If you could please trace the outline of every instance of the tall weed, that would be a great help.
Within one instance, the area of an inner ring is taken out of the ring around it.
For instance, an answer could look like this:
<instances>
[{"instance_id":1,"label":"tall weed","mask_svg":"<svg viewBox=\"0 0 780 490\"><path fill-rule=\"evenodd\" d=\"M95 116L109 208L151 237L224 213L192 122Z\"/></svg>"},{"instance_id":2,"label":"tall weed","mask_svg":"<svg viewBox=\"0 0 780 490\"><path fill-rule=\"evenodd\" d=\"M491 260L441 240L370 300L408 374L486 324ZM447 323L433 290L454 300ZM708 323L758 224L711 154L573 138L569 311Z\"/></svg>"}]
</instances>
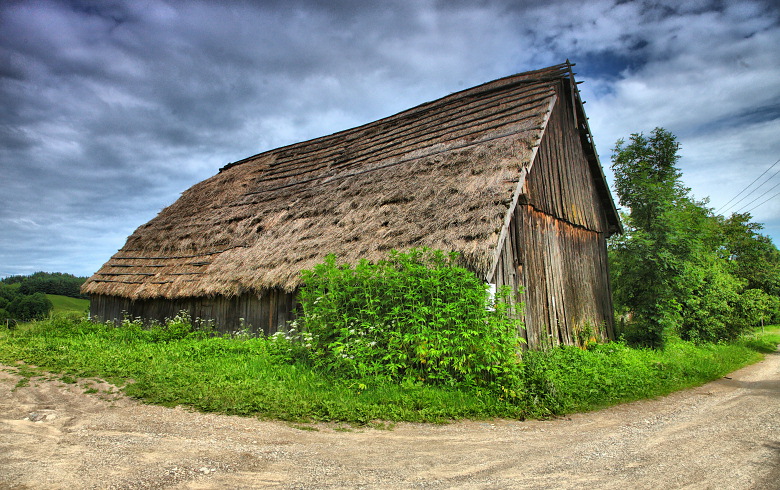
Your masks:
<instances>
[{"instance_id":1,"label":"tall weed","mask_svg":"<svg viewBox=\"0 0 780 490\"><path fill-rule=\"evenodd\" d=\"M316 365L339 377L356 378L376 376L427 384L455 386L461 384L486 387L497 391L518 388L518 351L521 339L518 334L520 324L509 315L508 290L502 290L494 301L489 296L488 287L471 272L455 264L456 255L422 248L405 253L392 251L386 259L374 264L364 260L353 266L337 263L334 256L327 257L325 262L304 273L300 298L304 314L298 323L310 336L306 341L311 344Z\"/></svg>"}]
</instances>

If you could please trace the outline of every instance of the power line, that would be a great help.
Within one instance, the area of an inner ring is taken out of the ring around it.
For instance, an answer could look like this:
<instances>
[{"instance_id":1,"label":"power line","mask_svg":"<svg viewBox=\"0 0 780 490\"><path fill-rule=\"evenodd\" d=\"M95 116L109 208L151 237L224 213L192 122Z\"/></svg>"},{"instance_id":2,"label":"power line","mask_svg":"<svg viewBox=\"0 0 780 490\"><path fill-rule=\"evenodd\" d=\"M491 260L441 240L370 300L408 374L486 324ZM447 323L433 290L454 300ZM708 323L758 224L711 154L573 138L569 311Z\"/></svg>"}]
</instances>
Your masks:
<instances>
[{"instance_id":1,"label":"power line","mask_svg":"<svg viewBox=\"0 0 780 490\"><path fill-rule=\"evenodd\" d=\"M754 210L773 199L776 197L780 196L780 192L779 192L762 202L756 206L747 211L747 213L751 213Z\"/></svg>"},{"instance_id":2,"label":"power line","mask_svg":"<svg viewBox=\"0 0 780 490\"><path fill-rule=\"evenodd\" d=\"M752 204L756 201L762 198L769 193L775 189L780 186L780 183L778 183L748 203L742 206L737 212L741 211Z\"/></svg>"},{"instance_id":3,"label":"power line","mask_svg":"<svg viewBox=\"0 0 780 490\"><path fill-rule=\"evenodd\" d=\"M729 204L746 191L762 177L775 166L780 163L780 159L775 162L753 181L747 186L741 190L738 194L733 197L726 203L717 210L715 212L716 214L723 210L725 211L735 206L741 202L749 196L749 194L733 204L727 208L726 208ZM780 171L780 169L768 179L751 192L755 192L767 182L776 176Z\"/></svg>"},{"instance_id":4,"label":"power line","mask_svg":"<svg viewBox=\"0 0 780 490\"><path fill-rule=\"evenodd\" d=\"M770 182L780 171L780 169L771 176L765 180L743 197L739 200L724 210L725 211L732 209L738 205L746 199L750 197L760 189L766 184ZM743 205L742 208L748 206L767 193L771 191L774 187L768 191L766 191L760 196L747 204Z\"/></svg>"}]
</instances>

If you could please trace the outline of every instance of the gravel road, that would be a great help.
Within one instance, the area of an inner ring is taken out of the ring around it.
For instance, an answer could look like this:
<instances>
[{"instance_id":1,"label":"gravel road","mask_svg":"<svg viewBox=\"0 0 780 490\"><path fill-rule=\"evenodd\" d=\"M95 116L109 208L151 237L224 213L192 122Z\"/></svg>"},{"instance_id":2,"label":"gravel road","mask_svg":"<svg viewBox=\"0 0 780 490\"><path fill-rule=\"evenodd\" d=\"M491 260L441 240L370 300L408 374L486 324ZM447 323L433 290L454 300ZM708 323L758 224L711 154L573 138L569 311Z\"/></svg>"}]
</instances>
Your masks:
<instances>
[{"instance_id":1,"label":"gravel road","mask_svg":"<svg viewBox=\"0 0 780 490\"><path fill-rule=\"evenodd\" d=\"M120 395L109 385L83 381L73 384L33 377L28 386L15 387L21 378L11 366L0 366L0 488L28 489L167 488L177 489L252 488L564 488L675 489L679 488L780 489L780 353L773 353L763 361L714 382L664 397L549 421L520 421L460 422L447 425L397 424L392 430L350 429L330 425L300 426L256 419L197 413L142 404Z\"/></svg>"}]
</instances>

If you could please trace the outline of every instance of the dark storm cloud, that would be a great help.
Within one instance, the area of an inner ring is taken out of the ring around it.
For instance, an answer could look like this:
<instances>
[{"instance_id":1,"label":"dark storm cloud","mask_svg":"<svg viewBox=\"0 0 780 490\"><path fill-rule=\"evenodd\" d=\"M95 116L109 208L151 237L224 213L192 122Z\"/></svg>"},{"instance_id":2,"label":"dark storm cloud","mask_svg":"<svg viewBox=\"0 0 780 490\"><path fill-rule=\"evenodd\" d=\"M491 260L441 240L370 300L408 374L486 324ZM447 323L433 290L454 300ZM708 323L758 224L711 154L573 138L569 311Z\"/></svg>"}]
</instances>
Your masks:
<instances>
[{"instance_id":1,"label":"dark storm cloud","mask_svg":"<svg viewBox=\"0 0 780 490\"><path fill-rule=\"evenodd\" d=\"M415 26L402 18L408 13L403 7L371 11L369 22L358 22L355 13L364 5L359 2L332 3L326 8L290 3L234 3L227 7L211 2L166 3L160 2L14 2L0 6L0 162L3 172L0 217L3 229L0 275L33 271L60 258L61 269L88 273L73 255L79 250L90 250L87 242L111 240L114 250L131 230L176 198L176 194L231 161L277 145L319 135L325 126L330 132L375 116L376 104L367 103L349 113L350 97L365 97L381 74L391 79L404 65L403 53L393 53L393 45ZM362 80L350 89L343 86L343 79ZM105 252L87 267L94 268L111 252ZM381 43L390 45L382 55Z\"/></svg>"},{"instance_id":2,"label":"dark storm cloud","mask_svg":"<svg viewBox=\"0 0 780 490\"><path fill-rule=\"evenodd\" d=\"M777 9L761 2L593 1L526 2L522 1L282 1L242 2L141 0L137 1L7 1L0 4L0 276L43 269L89 274L111 255L135 228L174 201L181 191L216 172L224 164L275 147L345 129L491 79L572 59L590 97L588 111L603 154L619 136L667 124L691 137L689 145L701 156L712 141L697 127L736 115L752 137L766 137L778 124L776 115L759 109L778 97L776 54L763 46L778 41ZM723 103L699 105L683 113L678 108L687 103L700 76ZM746 78L759 89L735 98ZM728 74L743 69L743 80Z\"/></svg>"}]
</instances>

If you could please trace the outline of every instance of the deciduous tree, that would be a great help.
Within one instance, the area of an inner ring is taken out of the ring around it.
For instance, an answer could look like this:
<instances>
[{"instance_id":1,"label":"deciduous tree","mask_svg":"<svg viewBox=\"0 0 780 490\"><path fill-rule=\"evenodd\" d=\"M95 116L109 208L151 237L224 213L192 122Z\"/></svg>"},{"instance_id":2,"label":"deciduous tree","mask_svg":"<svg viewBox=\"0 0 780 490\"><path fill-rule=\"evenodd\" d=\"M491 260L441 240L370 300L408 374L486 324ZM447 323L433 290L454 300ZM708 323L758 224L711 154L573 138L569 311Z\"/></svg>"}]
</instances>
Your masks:
<instances>
[{"instance_id":1,"label":"deciduous tree","mask_svg":"<svg viewBox=\"0 0 780 490\"><path fill-rule=\"evenodd\" d=\"M668 336L675 335L687 340L710 342L734 338L770 314L780 289L780 253L770 240L757 233L761 226L750 222L750 215L733 215L727 219L714 214L705 201L696 201L682 183L680 170L677 166L679 145L672 133L657 127L650 135L632 134L627 145L622 139L617 142L612 159L619 202L628 209L623 214L626 233L613 238L609 245L615 305L625 324L624 333L630 341L661 348Z\"/></svg>"}]
</instances>

